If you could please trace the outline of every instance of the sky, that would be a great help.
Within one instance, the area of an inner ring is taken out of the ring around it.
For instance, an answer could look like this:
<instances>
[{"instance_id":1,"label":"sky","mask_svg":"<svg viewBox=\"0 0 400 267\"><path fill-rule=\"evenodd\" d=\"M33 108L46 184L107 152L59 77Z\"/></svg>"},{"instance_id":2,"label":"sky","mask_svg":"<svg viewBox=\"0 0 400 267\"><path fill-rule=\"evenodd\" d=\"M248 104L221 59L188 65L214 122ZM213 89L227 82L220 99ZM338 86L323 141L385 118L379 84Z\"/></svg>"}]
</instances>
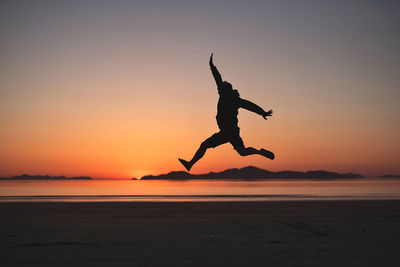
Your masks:
<instances>
[{"instance_id":1,"label":"sky","mask_svg":"<svg viewBox=\"0 0 400 267\"><path fill-rule=\"evenodd\" d=\"M266 121L256 114L242 109L239 113L239 124L245 145L272 150L277 158L272 161L256 155L240 158L229 143L210 150L192 169L192 173L204 173L251 165L270 170L324 170L360 173L369 176L400 172L400 36L398 32L400 24L400 4L394 1L113 1L2 1L0 8L0 126L0 177L26 173L73 176L80 175L108 178L129 178L184 169L176 158L190 159L202 141L218 131L215 119L218 94L207 63L211 52L224 80L230 81L243 97L267 109L274 109L274 115Z\"/></svg>"}]
</instances>

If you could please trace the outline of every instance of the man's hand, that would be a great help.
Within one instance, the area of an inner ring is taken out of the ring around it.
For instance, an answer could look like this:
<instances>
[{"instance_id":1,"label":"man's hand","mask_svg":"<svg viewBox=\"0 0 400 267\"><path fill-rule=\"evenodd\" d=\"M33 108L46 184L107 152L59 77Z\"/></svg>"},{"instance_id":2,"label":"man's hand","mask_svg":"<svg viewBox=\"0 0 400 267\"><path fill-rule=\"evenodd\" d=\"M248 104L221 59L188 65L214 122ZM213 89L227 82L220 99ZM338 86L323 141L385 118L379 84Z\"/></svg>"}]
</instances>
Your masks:
<instances>
[{"instance_id":1,"label":"man's hand","mask_svg":"<svg viewBox=\"0 0 400 267\"><path fill-rule=\"evenodd\" d=\"M213 52L210 57L209 63L211 67L213 64Z\"/></svg>"},{"instance_id":2,"label":"man's hand","mask_svg":"<svg viewBox=\"0 0 400 267\"><path fill-rule=\"evenodd\" d=\"M271 110L273 109L268 110L270 111L264 112L264 114L262 114L262 117L266 120L268 119L265 117L269 116L272 116L273 111Z\"/></svg>"}]
</instances>

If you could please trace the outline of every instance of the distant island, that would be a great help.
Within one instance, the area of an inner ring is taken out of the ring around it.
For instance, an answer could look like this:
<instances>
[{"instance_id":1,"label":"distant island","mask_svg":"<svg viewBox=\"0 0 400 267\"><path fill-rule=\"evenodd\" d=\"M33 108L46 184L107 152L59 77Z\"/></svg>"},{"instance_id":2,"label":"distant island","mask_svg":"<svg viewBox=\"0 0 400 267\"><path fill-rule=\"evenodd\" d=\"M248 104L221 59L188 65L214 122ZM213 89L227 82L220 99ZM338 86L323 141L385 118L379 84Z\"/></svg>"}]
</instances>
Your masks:
<instances>
[{"instance_id":1,"label":"distant island","mask_svg":"<svg viewBox=\"0 0 400 267\"><path fill-rule=\"evenodd\" d=\"M208 180L276 180L280 179L309 180L323 180L361 178L365 178L363 175L354 173L339 173L322 170L315 170L303 172L301 171L282 171L274 172L252 166L248 166L243 168L237 168L229 169L219 172L212 172L204 174L193 174L183 171L173 171L166 174L156 175L147 175L140 178L130 178L133 180ZM3 180L93 180L97 178L85 176L68 177L64 176L34 175L24 174L22 175L7 177L0 177L0 181ZM400 175L390 174L378 176L374 177L383 178L400 178Z\"/></svg>"},{"instance_id":2,"label":"distant island","mask_svg":"<svg viewBox=\"0 0 400 267\"><path fill-rule=\"evenodd\" d=\"M22 174L24 175L9 177L4 177L0 178L2 180L90 180L93 178L84 176L74 177L57 176L41 175L34 175Z\"/></svg>"},{"instance_id":3,"label":"distant island","mask_svg":"<svg viewBox=\"0 0 400 267\"><path fill-rule=\"evenodd\" d=\"M280 179L307 179L322 180L329 179L352 178L363 178L364 176L359 174L349 173L340 174L340 173L331 172L320 170L303 172L299 171L285 171L273 172L252 166L248 166L240 169L235 168L226 170L221 172L211 172L207 174L193 174L183 171L174 171L167 174L163 174L155 176L149 175L141 177L140 180L186 180L197 179L205 180L209 179L215 180L219 179L236 180L257 180ZM136 177L131 179L137 179Z\"/></svg>"}]
</instances>

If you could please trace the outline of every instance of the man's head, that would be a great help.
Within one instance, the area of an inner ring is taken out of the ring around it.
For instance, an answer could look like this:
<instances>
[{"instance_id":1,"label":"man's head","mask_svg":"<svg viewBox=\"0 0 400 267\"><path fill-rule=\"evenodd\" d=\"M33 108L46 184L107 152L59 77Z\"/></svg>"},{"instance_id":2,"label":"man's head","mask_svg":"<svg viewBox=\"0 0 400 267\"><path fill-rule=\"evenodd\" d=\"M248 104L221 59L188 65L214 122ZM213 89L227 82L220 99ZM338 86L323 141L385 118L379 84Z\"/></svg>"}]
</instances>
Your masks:
<instances>
[{"instance_id":1,"label":"man's head","mask_svg":"<svg viewBox=\"0 0 400 267\"><path fill-rule=\"evenodd\" d=\"M233 90L233 88L231 84L229 82L225 81L224 80L223 85L226 89Z\"/></svg>"}]
</instances>

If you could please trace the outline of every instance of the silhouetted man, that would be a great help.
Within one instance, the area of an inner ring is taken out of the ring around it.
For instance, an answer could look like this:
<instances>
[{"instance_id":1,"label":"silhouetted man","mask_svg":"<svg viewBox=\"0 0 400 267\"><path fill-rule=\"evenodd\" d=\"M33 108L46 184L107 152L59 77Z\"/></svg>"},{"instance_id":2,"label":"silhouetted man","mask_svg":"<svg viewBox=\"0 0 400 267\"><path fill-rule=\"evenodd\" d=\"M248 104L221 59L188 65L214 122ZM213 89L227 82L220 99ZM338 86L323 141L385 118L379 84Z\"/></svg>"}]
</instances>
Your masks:
<instances>
[{"instance_id":1,"label":"silhouetted man","mask_svg":"<svg viewBox=\"0 0 400 267\"><path fill-rule=\"evenodd\" d=\"M179 160L188 171L189 171L196 162L203 157L208 148L214 148L225 143L230 142L236 151L242 156L257 154L261 155L272 160L274 159L274 154L268 150L262 149L258 150L252 147L245 147L242 139L240 136L237 117L239 108L243 108L258 114L262 116L266 121L266 117L272 115L272 110L267 111L267 112L257 105L247 100L241 98L237 90L232 88L232 86L228 81L223 81L221 76L213 62L213 55L212 53L209 62L212 73L217 85L219 97L216 120L220 131L216 133L201 143L199 148L191 160L192 161Z\"/></svg>"}]
</instances>

